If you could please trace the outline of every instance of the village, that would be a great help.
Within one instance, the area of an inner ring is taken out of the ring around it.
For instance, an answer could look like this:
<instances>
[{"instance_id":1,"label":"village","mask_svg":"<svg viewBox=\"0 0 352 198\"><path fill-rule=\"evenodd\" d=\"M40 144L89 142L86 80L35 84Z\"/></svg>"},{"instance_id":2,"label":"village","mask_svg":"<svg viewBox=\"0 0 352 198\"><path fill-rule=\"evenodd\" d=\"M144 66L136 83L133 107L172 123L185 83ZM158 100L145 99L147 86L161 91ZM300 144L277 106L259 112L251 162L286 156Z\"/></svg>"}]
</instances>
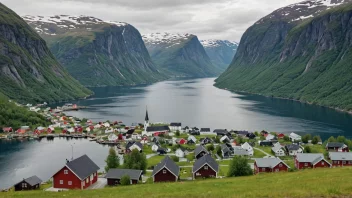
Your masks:
<instances>
[{"instance_id":1,"label":"village","mask_svg":"<svg viewBox=\"0 0 352 198\"><path fill-rule=\"evenodd\" d=\"M287 134L263 131L259 132L240 131L221 129L200 128L184 126L180 122L166 123L150 123L148 111L146 111L144 123L134 123L130 126L125 125L122 121L110 121L95 123L86 119L81 120L47 108L38 112L49 118L52 124L47 127L39 126L34 129L26 126L16 129L10 127L3 127L1 135L2 141L10 141L14 139L26 139L35 141L44 138L51 140L55 138L87 138L91 141L110 146L122 160L135 152L139 153L147 160L147 166L145 170L139 169L125 169L122 163L116 168L112 168L105 172L87 155L82 156L62 163L62 168L53 174L49 181L43 181L35 175L23 175L23 180L13 185L13 187L4 191L34 190L39 189L49 191L63 191L73 189L95 189L121 185L123 179L128 178L130 184L135 184L200 180L207 178L218 179L237 175L230 175L232 162L236 159L244 159L251 170L251 175L270 173L298 171L302 169L329 168L334 168L346 166L352 166L352 155L349 151L349 145L344 137L330 138L324 142L317 136L306 135L302 136L295 133Z\"/></svg>"}]
</instances>

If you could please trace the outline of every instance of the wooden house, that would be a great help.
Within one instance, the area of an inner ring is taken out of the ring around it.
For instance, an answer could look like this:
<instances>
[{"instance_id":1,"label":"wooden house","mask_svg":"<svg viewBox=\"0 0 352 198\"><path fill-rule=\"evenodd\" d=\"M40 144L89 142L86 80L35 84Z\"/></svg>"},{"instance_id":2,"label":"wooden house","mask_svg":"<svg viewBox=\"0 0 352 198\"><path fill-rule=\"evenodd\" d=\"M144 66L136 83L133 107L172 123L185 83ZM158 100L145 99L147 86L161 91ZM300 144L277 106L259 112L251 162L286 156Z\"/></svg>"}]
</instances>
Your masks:
<instances>
[{"instance_id":1,"label":"wooden house","mask_svg":"<svg viewBox=\"0 0 352 198\"><path fill-rule=\"evenodd\" d=\"M330 158L332 162L332 166L335 167L341 167L348 166L352 166L352 153L350 152L329 152L329 158Z\"/></svg>"},{"instance_id":2,"label":"wooden house","mask_svg":"<svg viewBox=\"0 0 352 198\"><path fill-rule=\"evenodd\" d=\"M330 142L326 144L326 150L328 151L343 152L349 152L349 150L348 146L343 143L337 142Z\"/></svg>"},{"instance_id":3,"label":"wooden house","mask_svg":"<svg viewBox=\"0 0 352 198\"><path fill-rule=\"evenodd\" d=\"M295 158L295 166L297 169L316 168L331 167L331 164L325 159L323 154L319 153L298 153Z\"/></svg>"},{"instance_id":4,"label":"wooden house","mask_svg":"<svg viewBox=\"0 0 352 198\"><path fill-rule=\"evenodd\" d=\"M256 174L264 172L268 173L271 172L287 172L290 167L280 159L278 158L256 158L254 164L254 173Z\"/></svg>"},{"instance_id":5,"label":"wooden house","mask_svg":"<svg viewBox=\"0 0 352 198\"><path fill-rule=\"evenodd\" d=\"M120 183L121 178L126 175L129 176L130 180L130 184L137 184L139 180L140 182L142 179L142 175L143 171L142 170L124 169L110 169L107 173L105 177L107 179L107 183L110 187L111 186L119 185Z\"/></svg>"},{"instance_id":6,"label":"wooden house","mask_svg":"<svg viewBox=\"0 0 352 198\"><path fill-rule=\"evenodd\" d=\"M42 182L42 180L36 176L33 176L26 179L24 179L20 182L14 185L14 189L15 191L30 190L34 190L39 189Z\"/></svg>"},{"instance_id":7,"label":"wooden house","mask_svg":"<svg viewBox=\"0 0 352 198\"><path fill-rule=\"evenodd\" d=\"M153 178L153 182L174 182L178 181L180 172L180 169L178 165L168 156L166 156L161 162L154 167L153 172L151 177Z\"/></svg>"},{"instance_id":8,"label":"wooden house","mask_svg":"<svg viewBox=\"0 0 352 198\"><path fill-rule=\"evenodd\" d=\"M192 171L192 175L193 179L200 178L207 178L212 177L216 178L219 170L219 166L217 162L210 156L212 155L207 154L196 160L193 166Z\"/></svg>"}]
</instances>

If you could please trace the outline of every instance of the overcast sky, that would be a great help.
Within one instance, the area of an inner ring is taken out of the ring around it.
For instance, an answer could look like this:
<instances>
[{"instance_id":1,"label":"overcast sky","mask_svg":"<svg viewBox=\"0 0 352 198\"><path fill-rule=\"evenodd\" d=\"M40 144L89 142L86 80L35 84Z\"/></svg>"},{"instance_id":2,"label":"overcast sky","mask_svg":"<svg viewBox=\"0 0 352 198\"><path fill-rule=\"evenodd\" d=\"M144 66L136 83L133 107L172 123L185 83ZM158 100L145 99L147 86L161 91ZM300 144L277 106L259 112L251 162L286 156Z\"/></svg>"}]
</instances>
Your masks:
<instances>
[{"instance_id":1,"label":"overcast sky","mask_svg":"<svg viewBox=\"0 0 352 198\"><path fill-rule=\"evenodd\" d=\"M138 29L142 34L156 32L187 33L197 34L200 39L226 39L235 41L239 41L245 30L258 20L276 9L303 0L2 0L2 3L9 7L20 15L37 15L48 16L60 14L93 16L105 20L124 22L130 23Z\"/></svg>"}]
</instances>

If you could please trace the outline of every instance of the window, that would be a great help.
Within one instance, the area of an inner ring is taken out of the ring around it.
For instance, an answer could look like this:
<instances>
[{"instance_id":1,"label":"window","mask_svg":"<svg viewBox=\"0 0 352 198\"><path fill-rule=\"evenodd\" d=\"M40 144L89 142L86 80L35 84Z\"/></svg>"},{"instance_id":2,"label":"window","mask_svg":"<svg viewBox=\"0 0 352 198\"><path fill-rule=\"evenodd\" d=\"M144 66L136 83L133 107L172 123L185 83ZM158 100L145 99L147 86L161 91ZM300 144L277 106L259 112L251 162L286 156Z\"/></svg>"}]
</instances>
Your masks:
<instances>
[{"instance_id":1,"label":"window","mask_svg":"<svg viewBox=\"0 0 352 198\"><path fill-rule=\"evenodd\" d=\"M60 184L63 184L63 180L60 180Z\"/></svg>"},{"instance_id":2,"label":"window","mask_svg":"<svg viewBox=\"0 0 352 198\"><path fill-rule=\"evenodd\" d=\"M305 163L304 166L308 166L308 163Z\"/></svg>"},{"instance_id":3,"label":"window","mask_svg":"<svg viewBox=\"0 0 352 198\"><path fill-rule=\"evenodd\" d=\"M27 188L27 183L22 183L22 188Z\"/></svg>"},{"instance_id":4,"label":"window","mask_svg":"<svg viewBox=\"0 0 352 198\"><path fill-rule=\"evenodd\" d=\"M279 167L282 167L282 164L279 164Z\"/></svg>"},{"instance_id":5,"label":"window","mask_svg":"<svg viewBox=\"0 0 352 198\"><path fill-rule=\"evenodd\" d=\"M343 161L343 164L346 164L346 161Z\"/></svg>"},{"instance_id":6,"label":"window","mask_svg":"<svg viewBox=\"0 0 352 198\"><path fill-rule=\"evenodd\" d=\"M87 178L86 181L87 184L89 182L89 178Z\"/></svg>"},{"instance_id":7,"label":"window","mask_svg":"<svg viewBox=\"0 0 352 198\"><path fill-rule=\"evenodd\" d=\"M68 181L68 185L72 185L72 181Z\"/></svg>"},{"instance_id":8,"label":"window","mask_svg":"<svg viewBox=\"0 0 352 198\"><path fill-rule=\"evenodd\" d=\"M68 170L64 170L64 174L67 175L68 174Z\"/></svg>"},{"instance_id":9,"label":"window","mask_svg":"<svg viewBox=\"0 0 352 198\"><path fill-rule=\"evenodd\" d=\"M204 170L208 170L208 166L204 166Z\"/></svg>"},{"instance_id":10,"label":"window","mask_svg":"<svg viewBox=\"0 0 352 198\"><path fill-rule=\"evenodd\" d=\"M265 168L262 168L262 171L265 171Z\"/></svg>"},{"instance_id":11,"label":"window","mask_svg":"<svg viewBox=\"0 0 352 198\"><path fill-rule=\"evenodd\" d=\"M320 163L323 165L324 165L324 162Z\"/></svg>"},{"instance_id":12,"label":"window","mask_svg":"<svg viewBox=\"0 0 352 198\"><path fill-rule=\"evenodd\" d=\"M279 172L279 169L275 169L276 172Z\"/></svg>"},{"instance_id":13,"label":"window","mask_svg":"<svg viewBox=\"0 0 352 198\"><path fill-rule=\"evenodd\" d=\"M163 174L166 174L167 171L165 170L163 170Z\"/></svg>"}]
</instances>

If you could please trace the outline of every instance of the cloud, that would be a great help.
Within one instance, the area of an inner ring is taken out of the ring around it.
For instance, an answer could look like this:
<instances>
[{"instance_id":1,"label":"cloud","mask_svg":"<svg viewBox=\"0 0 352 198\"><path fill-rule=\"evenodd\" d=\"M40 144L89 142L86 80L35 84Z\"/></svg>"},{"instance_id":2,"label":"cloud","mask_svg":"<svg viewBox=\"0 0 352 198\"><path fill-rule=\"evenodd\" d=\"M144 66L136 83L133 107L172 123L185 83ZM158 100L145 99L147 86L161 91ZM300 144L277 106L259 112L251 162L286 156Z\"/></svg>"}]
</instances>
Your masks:
<instances>
[{"instance_id":1,"label":"cloud","mask_svg":"<svg viewBox=\"0 0 352 198\"><path fill-rule=\"evenodd\" d=\"M12 9L20 15L53 15L60 14L93 16L105 20L128 22L137 28L142 34L156 32L164 32L191 33L197 35L201 39L225 39L239 41L245 30L261 18L269 14L276 9L290 4L300 2L300 0L102 0L98 1L94 0L16 0L3 0L2 3Z\"/></svg>"}]
</instances>

